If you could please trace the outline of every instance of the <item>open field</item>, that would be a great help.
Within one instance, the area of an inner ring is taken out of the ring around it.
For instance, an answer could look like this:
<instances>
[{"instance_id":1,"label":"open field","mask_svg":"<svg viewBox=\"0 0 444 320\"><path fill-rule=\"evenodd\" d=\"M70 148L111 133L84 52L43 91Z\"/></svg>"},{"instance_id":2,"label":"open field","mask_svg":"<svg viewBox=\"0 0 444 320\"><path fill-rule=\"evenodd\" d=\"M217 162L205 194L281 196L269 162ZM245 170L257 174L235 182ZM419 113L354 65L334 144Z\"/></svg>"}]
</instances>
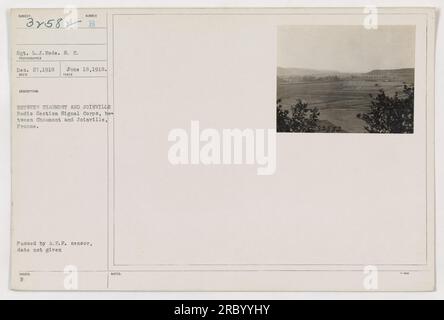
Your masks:
<instances>
[{"instance_id":1,"label":"open field","mask_svg":"<svg viewBox=\"0 0 444 320\"><path fill-rule=\"evenodd\" d=\"M281 103L284 108L296 103L301 100L307 103L309 108L317 107L320 111L320 120L326 120L348 132L362 133L367 131L364 128L365 122L357 118L357 114L369 111L371 103L370 94L376 95L380 89L384 90L386 94L391 96L398 92L402 92L404 83L412 84L414 76L413 69L408 69L401 72L375 71L365 74L350 76L351 75L320 78L314 78L307 80L306 77L278 77L277 92L277 98L281 99Z\"/></svg>"}]
</instances>

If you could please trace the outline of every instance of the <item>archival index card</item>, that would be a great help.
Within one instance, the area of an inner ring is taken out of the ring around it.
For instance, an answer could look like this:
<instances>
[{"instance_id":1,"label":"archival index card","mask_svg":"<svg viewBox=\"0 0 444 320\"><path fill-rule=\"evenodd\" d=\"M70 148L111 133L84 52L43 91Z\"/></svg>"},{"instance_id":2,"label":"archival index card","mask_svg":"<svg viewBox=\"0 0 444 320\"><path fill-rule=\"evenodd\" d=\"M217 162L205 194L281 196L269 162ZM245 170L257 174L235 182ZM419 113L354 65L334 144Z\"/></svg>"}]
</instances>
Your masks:
<instances>
[{"instance_id":1,"label":"archival index card","mask_svg":"<svg viewBox=\"0 0 444 320\"><path fill-rule=\"evenodd\" d=\"M434 289L434 9L418 8L140 9L12 9L11 14L12 151L13 205L11 287L18 290L275 291L422 291Z\"/></svg>"}]
</instances>

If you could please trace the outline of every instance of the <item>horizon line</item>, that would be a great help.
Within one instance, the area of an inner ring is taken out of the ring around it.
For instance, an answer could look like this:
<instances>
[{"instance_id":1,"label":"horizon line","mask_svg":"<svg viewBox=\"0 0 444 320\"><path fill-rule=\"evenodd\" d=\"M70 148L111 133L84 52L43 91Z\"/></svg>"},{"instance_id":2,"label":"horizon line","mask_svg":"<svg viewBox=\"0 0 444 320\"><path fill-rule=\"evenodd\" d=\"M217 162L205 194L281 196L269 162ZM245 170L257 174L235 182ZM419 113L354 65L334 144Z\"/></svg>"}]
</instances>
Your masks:
<instances>
[{"instance_id":1,"label":"horizon line","mask_svg":"<svg viewBox=\"0 0 444 320\"><path fill-rule=\"evenodd\" d=\"M367 71L342 71L330 69L318 69L314 68L294 67L287 67L277 66L277 68L286 69L301 69L306 70L321 71L325 71L341 73L366 73L374 71L386 70L389 71L407 69L415 69L415 66L411 67L405 67L386 69L388 68L374 68Z\"/></svg>"}]
</instances>

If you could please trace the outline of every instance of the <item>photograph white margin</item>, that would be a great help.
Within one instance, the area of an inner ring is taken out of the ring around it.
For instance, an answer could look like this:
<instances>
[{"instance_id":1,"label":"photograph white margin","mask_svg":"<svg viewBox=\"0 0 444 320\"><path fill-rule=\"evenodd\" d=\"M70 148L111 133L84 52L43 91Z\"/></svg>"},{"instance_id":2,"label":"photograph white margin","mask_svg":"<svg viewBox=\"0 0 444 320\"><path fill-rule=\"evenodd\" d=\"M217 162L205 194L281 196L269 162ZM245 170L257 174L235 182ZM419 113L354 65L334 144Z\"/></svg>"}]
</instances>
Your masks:
<instances>
[{"instance_id":1,"label":"photograph white margin","mask_svg":"<svg viewBox=\"0 0 444 320\"><path fill-rule=\"evenodd\" d=\"M437 272L436 291L428 293L277 293L132 293L71 292L67 293L62 292L54 293L30 293L14 292L9 290L10 216L10 100L9 73L5 71L9 70L8 12L10 8L19 7L62 7L65 2L46 0L40 1L37 6L34 1L8 0L3 0L0 5L1 11L0 24L3 28L0 34L0 69L4 71L0 77L0 232L0 300L9 299L408 299L444 299L444 231L444 216L443 197L438 195L443 194L442 183L444 176L444 151L443 147L444 139L444 117L441 106L444 98L442 90L436 90L435 102L436 108L435 114L436 128L435 136L436 156L436 267ZM306 6L319 7L356 7L375 6L394 7L399 6L406 7L411 6L434 7L438 9L437 20L435 82L436 88L443 87L444 71L442 42L444 35L444 28L440 22L440 12L444 7L444 3L439 0L414 1L410 0L366 1L351 0L345 1L322 1L318 0L304 1L195 1L135 1L131 0L124 3L125 7L260 7L302 7ZM123 2L117 0L99 1L72 0L67 3L71 6L88 7L123 7Z\"/></svg>"}]
</instances>

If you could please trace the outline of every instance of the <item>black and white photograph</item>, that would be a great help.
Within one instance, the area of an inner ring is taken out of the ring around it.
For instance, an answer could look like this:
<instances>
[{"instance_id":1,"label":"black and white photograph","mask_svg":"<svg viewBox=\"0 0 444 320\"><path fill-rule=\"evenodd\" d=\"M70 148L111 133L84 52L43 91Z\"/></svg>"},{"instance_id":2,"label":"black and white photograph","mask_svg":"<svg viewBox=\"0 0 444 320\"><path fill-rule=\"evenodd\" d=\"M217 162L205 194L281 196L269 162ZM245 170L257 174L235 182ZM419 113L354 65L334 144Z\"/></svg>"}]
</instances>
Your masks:
<instances>
[{"instance_id":1,"label":"black and white photograph","mask_svg":"<svg viewBox=\"0 0 444 320\"><path fill-rule=\"evenodd\" d=\"M20 0L3 0L0 39L0 143L0 300L154 300L147 317L162 319L284 319L301 313L292 303L296 300L442 300L444 296L444 140L444 102L443 23L444 0L347 1L298 0L282 1L201 1L128 3L72 0L68 3L50 0L38 4Z\"/></svg>"},{"instance_id":2,"label":"black and white photograph","mask_svg":"<svg viewBox=\"0 0 444 320\"><path fill-rule=\"evenodd\" d=\"M415 67L415 26L379 26L375 29L367 29L363 26L280 26L278 30L277 93L277 132L365 133L391 133L398 134L414 132L414 89Z\"/></svg>"}]
</instances>

